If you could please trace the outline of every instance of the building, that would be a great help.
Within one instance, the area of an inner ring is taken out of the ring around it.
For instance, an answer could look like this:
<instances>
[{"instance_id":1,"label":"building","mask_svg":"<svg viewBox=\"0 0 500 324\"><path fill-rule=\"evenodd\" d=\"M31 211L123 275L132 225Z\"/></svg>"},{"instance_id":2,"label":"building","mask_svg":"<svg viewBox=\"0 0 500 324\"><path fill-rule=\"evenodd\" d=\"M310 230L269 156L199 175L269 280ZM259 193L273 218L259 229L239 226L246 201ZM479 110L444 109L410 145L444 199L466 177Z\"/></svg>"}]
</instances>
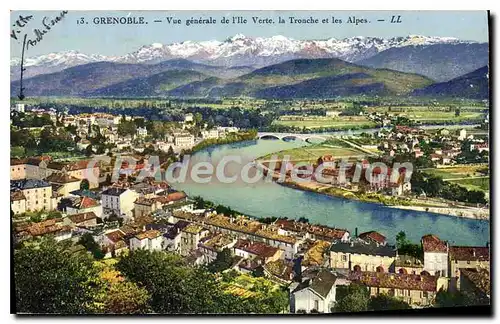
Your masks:
<instances>
[{"instance_id":1,"label":"building","mask_svg":"<svg viewBox=\"0 0 500 324\"><path fill-rule=\"evenodd\" d=\"M64 218L63 221L64 225L67 225L73 227L93 227L97 225L97 222L98 218L95 213L91 212L87 212L83 213L70 215Z\"/></svg>"},{"instance_id":2,"label":"building","mask_svg":"<svg viewBox=\"0 0 500 324\"><path fill-rule=\"evenodd\" d=\"M385 246L387 242L386 241L386 237L379 233L375 231L368 231L370 232L366 232L359 234L359 238L367 242L370 242L375 243L380 245Z\"/></svg>"},{"instance_id":3,"label":"building","mask_svg":"<svg viewBox=\"0 0 500 324\"><path fill-rule=\"evenodd\" d=\"M68 196L71 192L80 189L81 179L78 179L66 173L62 173L56 172L58 173L53 173L48 176L45 180L51 184L53 188L53 191L64 197Z\"/></svg>"},{"instance_id":4,"label":"building","mask_svg":"<svg viewBox=\"0 0 500 324\"><path fill-rule=\"evenodd\" d=\"M476 150L480 151L478 152L480 153L484 151L489 152L489 144L487 143L475 143L470 145L470 151Z\"/></svg>"},{"instance_id":5,"label":"building","mask_svg":"<svg viewBox=\"0 0 500 324\"><path fill-rule=\"evenodd\" d=\"M112 187L102 192L101 197L102 201L103 213L107 215L114 214L121 217L130 218L132 217L132 211L134 207L134 201L137 199L138 195L137 193L129 189Z\"/></svg>"},{"instance_id":6,"label":"building","mask_svg":"<svg viewBox=\"0 0 500 324\"><path fill-rule=\"evenodd\" d=\"M23 191L15 191L10 193L11 208L12 212L16 215L18 214L22 214L26 212L26 198L22 192Z\"/></svg>"},{"instance_id":7,"label":"building","mask_svg":"<svg viewBox=\"0 0 500 324\"><path fill-rule=\"evenodd\" d=\"M304 312L309 313L314 312L331 313L336 301L336 287L339 285L344 285L348 284L348 281L335 275L329 271L325 270L320 270L309 275L305 274L300 283L294 283L289 287L290 293L290 313L299 313Z\"/></svg>"},{"instance_id":8,"label":"building","mask_svg":"<svg viewBox=\"0 0 500 324\"><path fill-rule=\"evenodd\" d=\"M182 238L182 230L187 227L190 223L186 221L178 220L167 232L163 234L163 248L167 251L180 253L180 249Z\"/></svg>"},{"instance_id":9,"label":"building","mask_svg":"<svg viewBox=\"0 0 500 324\"><path fill-rule=\"evenodd\" d=\"M209 234L208 230L202 226L197 224L192 223L187 226L181 230L181 235L180 254L183 256L187 256L191 251L196 250L201 239Z\"/></svg>"},{"instance_id":10,"label":"building","mask_svg":"<svg viewBox=\"0 0 500 324\"><path fill-rule=\"evenodd\" d=\"M46 164L46 170L39 170L41 174L45 173L45 177L49 176L50 174L58 172L66 174L77 179L83 180L86 179L89 183L89 188L92 189L99 187L100 165L99 163L93 163L92 160L82 160L74 162L50 162ZM43 163L39 167L43 169Z\"/></svg>"},{"instance_id":11,"label":"building","mask_svg":"<svg viewBox=\"0 0 500 324\"><path fill-rule=\"evenodd\" d=\"M147 215L149 215L153 212L165 206L178 202L182 202L187 200L187 197L184 192L175 192L167 195L150 198L141 197L137 198L134 202L134 217L141 217Z\"/></svg>"},{"instance_id":12,"label":"building","mask_svg":"<svg viewBox=\"0 0 500 324\"><path fill-rule=\"evenodd\" d=\"M436 236L432 234L429 234L422 237L421 241L424 253L424 270L428 272L429 274L439 276L448 276L448 246L446 242L442 241Z\"/></svg>"},{"instance_id":13,"label":"building","mask_svg":"<svg viewBox=\"0 0 500 324\"><path fill-rule=\"evenodd\" d=\"M15 180L11 181L11 194L16 191L21 192L25 199L25 211L37 211L44 210L49 211L54 209L57 205L55 198L52 192L52 186L47 182L42 180L32 179L27 179L23 180ZM16 199L21 199L21 195L17 194Z\"/></svg>"},{"instance_id":14,"label":"building","mask_svg":"<svg viewBox=\"0 0 500 324\"><path fill-rule=\"evenodd\" d=\"M234 246L234 254L242 257L246 259L251 258L256 258L262 260L262 264L264 264L282 259L283 251L275 247L266 244L261 242L254 242L240 239Z\"/></svg>"},{"instance_id":15,"label":"building","mask_svg":"<svg viewBox=\"0 0 500 324\"><path fill-rule=\"evenodd\" d=\"M467 133L465 129L461 129L459 132L458 140L462 141L466 139L467 137Z\"/></svg>"},{"instance_id":16,"label":"building","mask_svg":"<svg viewBox=\"0 0 500 324\"><path fill-rule=\"evenodd\" d=\"M199 245L198 243L198 248L203 255L203 263L207 264L213 262L221 251L225 249L230 249L236 244L237 240L236 238L230 235L221 233L217 233L213 235L211 235L201 239Z\"/></svg>"},{"instance_id":17,"label":"building","mask_svg":"<svg viewBox=\"0 0 500 324\"><path fill-rule=\"evenodd\" d=\"M184 116L184 121L185 123L189 122L193 122L194 120L194 115L191 113L189 113Z\"/></svg>"},{"instance_id":18,"label":"building","mask_svg":"<svg viewBox=\"0 0 500 324\"><path fill-rule=\"evenodd\" d=\"M204 139L217 139L219 136L219 131L216 129L212 129L210 130L203 130L201 133L201 137Z\"/></svg>"},{"instance_id":19,"label":"building","mask_svg":"<svg viewBox=\"0 0 500 324\"><path fill-rule=\"evenodd\" d=\"M342 111L334 110L327 110L325 113L325 114L327 117L331 117L335 118L339 116Z\"/></svg>"},{"instance_id":20,"label":"building","mask_svg":"<svg viewBox=\"0 0 500 324\"><path fill-rule=\"evenodd\" d=\"M381 294L385 294L389 296L398 298L413 306L431 306L438 291L442 289L446 291L448 282L446 278L437 276L391 273L369 272L353 272L350 273L348 278L353 282L359 283L368 287L370 296L377 296Z\"/></svg>"},{"instance_id":21,"label":"building","mask_svg":"<svg viewBox=\"0 0 500 324\"><path fill-rule=\"evenodd\" d=\"M17 159L11 159L10 162L10 180L19 180L26 179L26 160L22 159L23 160Z\"/></svg>"},{"instance_id":22,"label":"building","mask_svg":"<svg viewBox=\"0 0 500 324\"><path fill-rule=\"evenodd\" d=\"M460 291L465 294L466 294L469 299L469 303L480 305L486 305L490 304L491 292L491 282L490 273L489 269L480 269L469 268L465 269L460 269Z\"/></svg>"},{"instance_id":23,"label":"building","mask_svg":"<svg viewBox=\"0 0 500 324\"><path fill-rule=\"evenodd\" d=\"M395 261L395 273L406 274L422 274L424 268L423 263L422 261L414 257L406 255L398 255Z\"/></svg>"},{"instance_id":24,"label":"building","mask_svg":"<svg viewBox=\"0 0 500 324\"><path fill-rule=\"evenodd\" d=\"M454 278L458 278L460 275L460 269L490 269L490 262L489 247L481 247L459 246L451 246L449 249L449 271L450 269L449 277Z\"/></svg>"},{"instance_id":25,"label":"building","mask_svg":"<svg viewBox=\"0 0 500 324\"><path fill-rule=\"evenodd\" d=\"M125 241L126 234L121 230L119 229L113 229L108 231L107 231L97 237L96 240L102 249L105 254L105 258L110 258L121 254L128 250L128 247Z\"/></svg>"},{"instance_id":26,"label":"building","mask_svg":"<svg viewBox=\"0 0 500 324\"><path fill-rule=\"evenodd\" d=\"M194 136L190 134L186 133L182 133L174 135L174 142L175 146L180 147L192 147L194 144Z\"/></svg>"},{"instance_id":27,"label":"building","mask_svg":"<svg viewBox=\"0 0 500 324\"><path fill-rule=\"evenodd\" d=\"M20 113L24 113L25 111L25 104L20 103L16 103L13 109L13 111L19 112Z\"/></svg>"},{"instance_id":28,"label":"building","mask_svg":"<svg viewBox=\"0 0 500 324\"><path fill-rule=\"evenodd\" d=\"M131 251L139 249L143 249L152 251L155 250L162 250L163 237L160 231L156 230L149 230L144 232L139 233L130 239L130 249Z\"/></svg>"},{"instance_id":29,"label":"building","mask_svg":"<svg viewBox=\"0 0 500 324\"><path fill-rule=\"evenodd\" d=\"M64 225L61 219L51 219L40 222L31 224L25 227L20 228L16 228L16 236L20 239L50 235L57 241L60 241L72 238L72 231L70 226Z\"/></svg>"},{"instance_id":30,"label":"building","mask_svg":"<svg viewBox=\"0 0 500 324\"><path fill-rule=\"evenodd\" d=\"M65 207L65 212L69 215L79 214L84 213L93 212L98 218L102 217L103 213L103 209L101 204L95 199L88 197L82 196L84 197L70 197L71 203Z\"/></svg>"},{"instance_id":31,"label":"building","mask_svg":"<svg viewBox=\"0 0 500 324\"><path fill-rule=\"evenodd\" d=\"M330 266L334 269L348 269L352 271L393 272L394 263L396 256L396 250L393 246L387 245L381 245L375 242L357 239L350 242L333 242L330 248Z\"/></svg>"},{"instance_id":32,"label":"building","mask_svg":"<svg viewBox=\"0 0 500 324\"><path fill-rule=\"evenodd\" d=\"M137 136L140 137L146 137L148 134L147 129L144 127L138 127L136 131Z\"/></svg>"}]
</instances>

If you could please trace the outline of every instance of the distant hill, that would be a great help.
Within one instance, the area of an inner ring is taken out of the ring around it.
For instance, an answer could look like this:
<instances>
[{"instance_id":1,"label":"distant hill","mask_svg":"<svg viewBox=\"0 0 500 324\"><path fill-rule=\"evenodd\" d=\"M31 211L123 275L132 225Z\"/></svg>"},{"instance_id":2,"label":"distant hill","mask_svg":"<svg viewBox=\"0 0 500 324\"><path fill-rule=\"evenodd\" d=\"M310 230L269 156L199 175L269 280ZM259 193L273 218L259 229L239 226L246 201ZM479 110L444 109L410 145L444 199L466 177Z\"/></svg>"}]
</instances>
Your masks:
<instances>
[{"instance_id":1,"label":"distant hill","mask_svg":"<svg viewBox=\"0 0 500 324\"><path fill-rule=\"evenodd\" d=\"M182 59L175 59L153 64L133 64L109 62L98 62L80 65L65 69L59 72L47 74L42 74L24 80L25 96L76 96L97 94L103 91L109 95L120 95L123 91L118 88L104 89L133 79L140 78L130 84L142 84L141 92L149 93L156 91L144 89L147 84L157 89L157 85L153 85L153 81L162 83L166 75L156 77L148 81L147 78L160 73L174 70L192 71L212 76L231 78L253 71L253 67L234 67L230 69L197 63ZM19 91L19 80L11 82L11 95L16 95ZM186 82L198 80L198 78L192 79L194 74L186 74ZM121 84L120 87L127 87L128 84ZM183 84L178 80L179 84ZM116 94L112 92L116 90Z\"/></svg>"},{"instance_id":2,"label":"distant hill","mask_svg":"<svg viewBox=\"0 0 500 324\"><path fill-rule=\"evenodd\" d=\"M436 83L421 89L417 89L412 93L417 96L436 97L456 97L472 99L487 99L489 96L489 86L488 67L485 66L472 72L446 82Z\"/></svg>"},{"instance_id":3,"label":"distant hill","mask_svg":"<svg viewBox=\"0 0 500 324\"><path fill-rule=\"evenodd\" d=\"M355 62L368 67L377 68L385 68L405 72L421 74L439 82L446 81L458 77L488 64L488 43L457 43L455 44L438 44L422 46L414 46L394 47L383 51L369 58Z\"/></svg>"},{"instance_id":4,"label":"distant hill","mask_svg":"<svg viewBox=\"0 0 500 324\"><path fill-rule=\"evenodd\" d=\"M369 95L388 95L407 94L415 89L430 85L432 81L422 76L383 69L379 70L360 66L337 59L297 59L265 67L234 79L217 82L209 91L206 82L196 83L191 86L185 86L187 92L182 89L175 89L168 94L176 96L209 96L213 97L232 96L250 96L262 98L326 98L341 95L349 95L365 93Z\"/></svg>"},{"instance_id":5,"label":"distant hill","mask_svg":"<svg viewBox=\"0 0 500 324\"><path fill-rule=\"evenodd\" d=\"M26 96L113 96L117 97L158 96L191 97L225 97L248 96L267 98L325 98L343 95L363 94L372 95L405 95L431 84L433 81L423 76L384 69L374 69L346 62L339 59L296 59L262 68L234 78L225 79L211 75L224 75L225 69L182 60L171 60L153 65L100 62L69 68L57 73L41 75L25 80ZM17 80L11 83L11 94L15 95L19 85Z\"/></svg>"},{"instance_id":6,"label":"distant hill","mask_svg":"<svg viewBox=\"0 0 500 324\"><path fill-rule=\"evenodd\" d=\"M168 70L170 71L163 72L146 77L132 79L85 93L86 96L106 96L131 97L165 96L170 90L195 81L200 81L206 79L206 75L195 71L187 70Z\"/></svg>"}]
</instances>

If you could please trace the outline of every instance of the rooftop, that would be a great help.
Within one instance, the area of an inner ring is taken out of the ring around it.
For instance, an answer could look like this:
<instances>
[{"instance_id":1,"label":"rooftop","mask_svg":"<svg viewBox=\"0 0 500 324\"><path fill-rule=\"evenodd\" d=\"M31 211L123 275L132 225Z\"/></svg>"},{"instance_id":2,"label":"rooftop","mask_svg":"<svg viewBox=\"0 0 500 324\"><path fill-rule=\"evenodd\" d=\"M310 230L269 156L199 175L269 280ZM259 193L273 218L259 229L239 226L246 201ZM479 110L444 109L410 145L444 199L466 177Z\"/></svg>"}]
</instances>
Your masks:
<instances>
[{"instance_id":1,"label":"rooftop","mask_svg":"<svg viewBox=\"0 0 500 324\"><path fill-rule=\"evenodd\" d=\"M45 180L51 183L64 184L73 182L77 182L82 181L68 174L60 172L55 172L45 178Z\"/></svg>"},{"instance_id":2,"label":"rooftop","mask_svg":"<svg viewBox=\"0 0 500 324\"><path fill-rule=\"evenodd\" d=\"M346 242L334 241L330 247L330 251L334 252L347 253L359 254L372 255L377 255L381 256L394 257L396 256L396 250L393 246L387 245L381 245L377 243L371 241L367 242L359 240L353 240L350 242Z\"/></svg>"},{"instance_id":3,"label":"rooftop","mask_svg":"<svg viewBox=\"0 0 500 324\"><path fill-rule=\"evenodd\" d=\"M42 188L51 187L51 185L47 182L43 180L31 179L25 179L21 180L11 180L11 191L16 190L25 190L38 188Z\"/></svg>"},{"instance_id":4,"label":"rooftop","mask_svg":"<svg viewBox=\"0 0 500 324\"><path fill-rule=\"evenodd\" d=\"M489 251L489 247L481 247L459 246L453 246L449 248L450 260L469 261L490 261Z\"/></svg>"},{"instance_id":5,"label":"rooftop","mask_svg":"<svg viewBox=\"0 0 500 324\"><path fill-rule=\"evenodd\" d=\"M490 272L485 269L472 269L466 268L468 269L461 269L461 274L467 278L481 291L488 296L492 296L491 295Z\"/></svg>"},{"instance_id":6,"label":"rooftop","mask_svg":"<svg viewBox=\"0 0 500 324\"><path fill-rule=\"evenodd\" d=\"M113 242L114 243L116 243L124 238L125 234L120 230L116 230L109 232L105 234L107 238Z\"/></svg>"},{"instance_id":7,"label":"rooftop","mask_svg":"<svg viewBox=\"0 0 500 324\"><path fill-rule=\"evenodd\" d=\"M117 196L119 196L128 190L128 189L121 188L111 187L102 192L102 195Z\"/></svg>"},{"instance_id":8,"label":"rooftop","mask_svg":"<svg viewBox=\"0 0 500 324\"><path fill-rule=\"evenodd\" d=\"M306 279L297 286L293 291L293 293L304 289L309 288L324 298L326 298L328 294L331 290L334 285L337 278L334 274L326 270L319 270L313 278Z\"/></svg>"},{"instance_id":9,"label":"rooftop","mask_svg":"<svg viewBox=\"0 0 500 324\"><path fill-rule=\"evenodd\" d=\"M230 235L219 233L218 233L211 236L205 238L201 240L200 245L201 245L208 248L212 250L219 251L226 247L235 241L235 238Z\"/></svg>"},{"instance_id":10,"label":"rooftop","mask_svg":"<svg viewBox=\"0 0 500 324\"><path fill-rule=\"evenodd\" d=\"M435 292L437 289L437 277L435 276L420 275L414 274L387 273L381 272L355 272L353 271L349 273L349 279L352 281L356 281L369 287L416 290L425 291L431 291Z\"/></svg>"},{"instance_id":11,"label":"rooftop","mask_svg":"<svg viewBox=\"0 0 500 324\"><path fill-rule=\"evenodd\" d=\"M160 236L161 236L161 232L157 230L149 230L144 232L136 234L135 237L140 240L149 239L154 239Z\"/></svg>"},{"instance_id":12,"label":"rooftop","mask_svg":"<svg viewBox=\"0 0 500 324\"><path fill-rule=\"evenodd\" d=\"M26 198L23 193L22 191L13 191L12 193L11 191L10 197L11 201L16 201L25 200Z\"/></svg>"},{"instance_id":13,"label":"rooftop","mask_svg":"<svg viewBox=\"0 0 500 324\"><path fill-rule=\"evenodd\" d=\"M203 231L204 227L203 226L192 223L181 230L187 233L193 234L197 234Z\"/></svg>"},{"instance_id":14,"label":"rooftop","mask_svg":"<svg viewBox=\"0 0 500 324\"><path fill-rule=\"evenodd\" d=\"M87 213L83 213L71 215L67 216L71 221L72 222L76 224L91 220L96 219L97 219L97 217L94 212L85 212Z\"/></svg>"},{"instance_id":15,"label":"rooftop","mask_svg":"<svg viewBox=\"0 0 500 324\"><path fill-rule=\"evenodd\" d=\"M440 240L437 236L432 234L428 234L428 235L423 236L421 242L422 240L423 250L425 252L440 252L445 253L448 251L447 244L443 241Z\"/></svg>"},{"instance_id":16,"label":"rooftop","mask_svg":"<svg viewBox=\"0 0 500 324\"><path fill-rule=\"evenodd\" d=\"M247 240L238 240L238 241L234 247L244 251L252 254L262 258L268 258L274 256L279 249L268 245L264 243L260 242L251 242Z\"/></svg>"},{"instance_id":17,"label":"rooftop","mask_svg":"<svg viewBox=\"0 0 500 324\"><path fill-rule=\"evenodd\" d=\"M359 234L359 238L360 238L364 240L370 240L377 243L381 244L385 244L386 242L386 237L379 233L375 231L368 231L370 232L366 232Z\"/></svg>"}]
</instances>

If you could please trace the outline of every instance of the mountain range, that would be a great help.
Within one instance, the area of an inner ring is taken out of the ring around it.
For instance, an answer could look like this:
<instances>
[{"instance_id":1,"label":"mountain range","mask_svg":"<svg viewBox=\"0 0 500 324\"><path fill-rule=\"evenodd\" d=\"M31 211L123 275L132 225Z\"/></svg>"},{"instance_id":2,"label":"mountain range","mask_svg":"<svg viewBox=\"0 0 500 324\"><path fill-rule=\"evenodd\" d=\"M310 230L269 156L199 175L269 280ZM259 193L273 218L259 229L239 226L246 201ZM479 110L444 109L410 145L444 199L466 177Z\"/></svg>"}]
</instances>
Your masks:
<instances>
[{"instance_id":1,"label":"mountain range","mask_svg":"<svg viewBox=\"0 0 500 324\"><path fill-rule=\"evenodd\" d=\"M456 43L454 44L437 44L430 46L410 46L388 49L369 58L358 61L355 63L375 68L385 68L405 72L422 74L436 81L447 81L454 78L475 70L488 64L488 44L484 43Z\"/></svg>"},{"instance_id":2,"label":"mountain range","mask_svg":"<svg viewBox=\"0 0 500 324\"><path fill-rule=\"evenodd\" d=\"M180 43L164 44L156 43L141 47L137 51L121 56L106 56L95 54L88 55L74 51L47 54L25 59L25 77L29 78L37 75L58 72L74 66L103 61L107 62L137 64L154 64L175 59L185 59L207 65L252 69L266 66L294 59L336 58L346 61L377 68L382 67L406 72L419 73L439 81L442 69L436 75L434 67L449 58L449 54L459 53L449 60L453 66L445 74L448 79L461 75L466 68L469 72L485 65L488 58L487 52L488 44L461 40L449 37L410 36L389 38L367 37L353 37L341 39L332 38L324 40L297 40L278 35L266 38L258 37L249 37L239 34L222 41L185 41ZM20 58L13 58L10 63L11 67L11 81L19 78ZM430 53L436 53L435 64L431 67L419 69ZM409 68L407 52L414 56ZM236 72L229 77L237 76ZM476 49L480 50L474 55Z\"/></svg>"},{"instance_id":3,"label":"mountain range","mask_svg":"<svg viewBox=\"0 0 500 324\"><path fill-rule=\"evenodd\" d=\"M327 98L337 96L362 94L377 95L406 95L417 89L430 85L433 81L423 76L384 69L375 69L361 66L338 59L295 59L261 68L234 78L221 78L209 73L214 67L183 60L179 65L179 60L167 61L156 64L132 64L108 62L91 63L70 68L54 73L40 75L24 80L25 96L103 96L126 97L150 96L203 97L224 97L247 96L262 98ZM19 90L19 81L12 81L10 94L15 95Z\"/></svg>"},{"instance_id":4,"label":"mountain range","mask_svg":"<svg viewBox=\"0 0 500 324\"><path fill-rule=\"evenodd\" d=\"M485 66L472 72L446 82L435 83L422 89L418 89L413 92L413 95L431 97L459 97L473 99L487 99L489 96L489 71L488 66Z\"/></svg>"}]
</instances>

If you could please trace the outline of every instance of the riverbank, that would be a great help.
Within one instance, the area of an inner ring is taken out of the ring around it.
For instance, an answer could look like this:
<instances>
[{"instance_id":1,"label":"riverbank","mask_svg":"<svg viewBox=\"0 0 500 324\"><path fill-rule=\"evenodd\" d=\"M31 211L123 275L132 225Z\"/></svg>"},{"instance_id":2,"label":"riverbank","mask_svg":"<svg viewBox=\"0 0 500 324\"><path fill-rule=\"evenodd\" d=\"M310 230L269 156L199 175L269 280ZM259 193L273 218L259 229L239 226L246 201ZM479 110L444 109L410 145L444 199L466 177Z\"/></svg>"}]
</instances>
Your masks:
<instances>
[{"instance_id":1,"label":"riverbank","mask_svg":"<svg viewBox=\"0 0 500 324\"><path fill-rule=\"evenodd\" d=\"M403 198L375 193L365 193L361 194L358 192L336 187L330 184L326 184L313 181L301 182L295 182L288 179L284 181L275 181L277 177L273 176L273 179L277 184L299 190L307 191L329 196L369 203L381 205L392 208L433 213L443 215L481 220L489 220L489 209L468 207L457 208L449 207L444 203L439 204L430 202L422 201L416 202ZM266 172L270 171L266 166L258 161L255 162L257 166Z\"/></svg>"},{"instance_id":2,"label":"riverbank","mask_svg":"<svg viewBox=\"0 0 500 324\"><path fill-rule=\"evenodd\" d=\"M377 194L366 194L361 197L354 192L338 188L333 187L330 185L313 182L303 183L298 183L290 181L283 182L276 182L277 184L299 190L307 191L329 196L375 204L382 205L386 207L405 210L410 210L433 213L443 215L489 221L490 214L489 209L468 207L456 208L430 205L412 205L411 202L402 200L392 196ZM403 204L396 204L399 202L397 201L405 203Z\"/></svg>"},{"instance_id":3,"label":"riverbank","mask_svg":"<svg viewBox=\"0 0 500 324\"><path fill-rule=\"evenodd\" d=\"M190 151L193 154L197 152L212 146L230 144L244 141L253 140L257 138L257 130L251 130L246 132L231 133L224 137L220 138L210 139L206 139L194 146Z\"/></svg>"}]
</instances>

